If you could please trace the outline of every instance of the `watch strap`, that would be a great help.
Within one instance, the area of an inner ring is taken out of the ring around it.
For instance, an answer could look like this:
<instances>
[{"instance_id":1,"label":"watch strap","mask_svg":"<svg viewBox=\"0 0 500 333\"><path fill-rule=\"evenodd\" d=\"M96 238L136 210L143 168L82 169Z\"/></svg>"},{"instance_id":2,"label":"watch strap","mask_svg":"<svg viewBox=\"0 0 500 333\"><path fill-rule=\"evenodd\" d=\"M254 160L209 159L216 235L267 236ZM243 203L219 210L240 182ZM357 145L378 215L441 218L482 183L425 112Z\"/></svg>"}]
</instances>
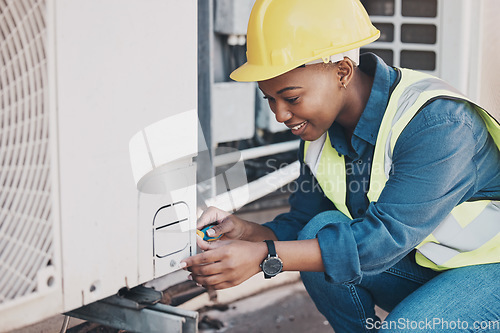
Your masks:
<instances>
[{"instance_id":1,"label":"watch strap","mask_svg":"<svg viewBox=\"0 0 500 333\"><path fill-rule=\"evenodd\" d=\"M275 247L274 242L273 240L267 240L263 241L267 244L268 251L268 255L271 257L275 257L277 256Z\"/></svg>"}]
</instances>

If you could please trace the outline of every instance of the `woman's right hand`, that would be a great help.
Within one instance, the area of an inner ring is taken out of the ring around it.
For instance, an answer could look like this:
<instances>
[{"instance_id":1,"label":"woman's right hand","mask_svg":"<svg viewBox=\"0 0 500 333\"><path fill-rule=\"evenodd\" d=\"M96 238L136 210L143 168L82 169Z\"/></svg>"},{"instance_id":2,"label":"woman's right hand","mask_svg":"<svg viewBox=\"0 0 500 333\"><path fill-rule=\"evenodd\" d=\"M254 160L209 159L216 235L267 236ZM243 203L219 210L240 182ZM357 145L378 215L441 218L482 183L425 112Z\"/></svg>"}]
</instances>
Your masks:
<instances>
[{"instance_id":1,"label":"woman's right hand","mask_svg":"<svg viewBox=\"0 0 500 333\"><path fill-rule=\"evenodd\" d=\"M219 223L208 230L207 231L207 235L211 237L217 237L222 234L222 239L245 240L245 235L246 227L249 222L227 212L214 207L210 207L206 210L205 210L198 220L197 227L200 230L206 226L213 223Z\"/></svg>"}]
</instances>

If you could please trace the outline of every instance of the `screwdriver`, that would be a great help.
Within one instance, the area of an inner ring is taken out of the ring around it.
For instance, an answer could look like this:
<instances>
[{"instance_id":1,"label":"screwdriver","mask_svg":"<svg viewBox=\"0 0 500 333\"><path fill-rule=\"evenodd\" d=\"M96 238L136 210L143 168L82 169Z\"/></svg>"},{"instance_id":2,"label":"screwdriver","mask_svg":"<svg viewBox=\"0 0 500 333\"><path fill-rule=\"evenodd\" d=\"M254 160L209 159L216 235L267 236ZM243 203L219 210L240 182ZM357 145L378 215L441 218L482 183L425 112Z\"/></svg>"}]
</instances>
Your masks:
<instances>
[{"instance_id":1,"label":"screwdriver","mask_svg":"<svg viewBox=\"0 0 500 333\"><path fill-rule=\"evenodd\" d=\"M217 224L218 223L213 223L211 224L206 226L200 230L198 230L196 231L199 236L205 241L212 242L210 241L214 241L218 239L222 236L222 234L218 236L214 237L212 237L208 236L206 232L213 226Z\"/></svg>"}]
</instances>

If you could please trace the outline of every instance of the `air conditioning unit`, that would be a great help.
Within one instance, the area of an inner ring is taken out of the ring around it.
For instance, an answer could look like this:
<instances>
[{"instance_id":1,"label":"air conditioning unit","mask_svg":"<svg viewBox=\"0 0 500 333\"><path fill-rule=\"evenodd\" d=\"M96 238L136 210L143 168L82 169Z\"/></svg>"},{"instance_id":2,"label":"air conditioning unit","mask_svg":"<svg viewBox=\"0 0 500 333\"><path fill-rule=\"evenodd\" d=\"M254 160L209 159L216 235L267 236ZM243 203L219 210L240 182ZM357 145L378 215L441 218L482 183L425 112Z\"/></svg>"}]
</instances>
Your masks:
<instances>
[{"instance_id":1,"label":"air conditioning unit","mask_svg":"<svg viewBox=\"0 0 500 333\"><path fill-rule=\"evenodd\" d=\"M7 0L0 2L0 295L0 332L6 332L85 305L117 293L120 288L130 288L177 270L179 260L192 254L196 249L195 234L196 214L195 167L192 159L197 150L197 0L35 0L31 1Z\"/></svg>"},{"instance_id":2,"label":"air conditioning unit","mask_svg":"<svg viewBox=\"0 0 500 333\"><path fill-rule=\"evenodd\" d=\"M494 59L500 44L497 32L499 25L496 14L500 8L500 2L493 0L476 1L472 0L361 0L374 24L381 32L379 40L362 48L362 52L370 51L379 55L390 65L410 68L427 72L442 78L495 114L500 117L500 110L498 102L498 62Z\"/></svg>"}]
</instances>

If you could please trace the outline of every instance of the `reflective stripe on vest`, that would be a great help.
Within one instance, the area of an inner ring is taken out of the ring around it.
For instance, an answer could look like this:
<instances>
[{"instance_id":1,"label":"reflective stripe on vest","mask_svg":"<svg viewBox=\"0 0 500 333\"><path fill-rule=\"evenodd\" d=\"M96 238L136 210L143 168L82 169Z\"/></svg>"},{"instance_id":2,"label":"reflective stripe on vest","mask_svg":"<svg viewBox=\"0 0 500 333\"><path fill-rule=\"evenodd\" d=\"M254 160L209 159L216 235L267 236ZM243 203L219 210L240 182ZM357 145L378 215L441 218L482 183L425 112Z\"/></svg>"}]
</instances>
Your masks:
<instances>
[{"instance_id":1,"label":"reflective stripe on vest","mask_svg":"<svg viewBox=\"0 0 500 333\"><path fill-rule=\"evenodd\" d=\"M306 141L304 146L305 152L305 162L310 168L326 196L335 204L336 208L350 218L352 218L346 205L346 174L344 157L340 154L331 146L328 132L325 132L320 138L312 142Z\"/></svg>"},{"instance_id":2,"label":"reflective stripe on vest","mask_svg":"<svg viewBox=\"0 0 500 333\"><path fill-rule=\"evenodd\" d=\"M436 270L440 270L477 264L500 262L500 201L481 200L472 202L465 202L457 206L439 225L437 229L415 248L418 248L416 259L418 264ZM465 97L443 81L429 75L401 68L401 79L391 94L378 134L372 164L368 197L371 203L377 201L390 175L392 163L392 152L401 133L415 115L428 103L437 98L455 99L470 102L483 119L491 136L500 150L500 125L487 112ZM327 132L319 140L304 143L304 161L310 168L327 197L333 202L339 211L352 218L346 204L346 192L347 184L344 158L332 147Z\"/></svg>"}]
</instances>

